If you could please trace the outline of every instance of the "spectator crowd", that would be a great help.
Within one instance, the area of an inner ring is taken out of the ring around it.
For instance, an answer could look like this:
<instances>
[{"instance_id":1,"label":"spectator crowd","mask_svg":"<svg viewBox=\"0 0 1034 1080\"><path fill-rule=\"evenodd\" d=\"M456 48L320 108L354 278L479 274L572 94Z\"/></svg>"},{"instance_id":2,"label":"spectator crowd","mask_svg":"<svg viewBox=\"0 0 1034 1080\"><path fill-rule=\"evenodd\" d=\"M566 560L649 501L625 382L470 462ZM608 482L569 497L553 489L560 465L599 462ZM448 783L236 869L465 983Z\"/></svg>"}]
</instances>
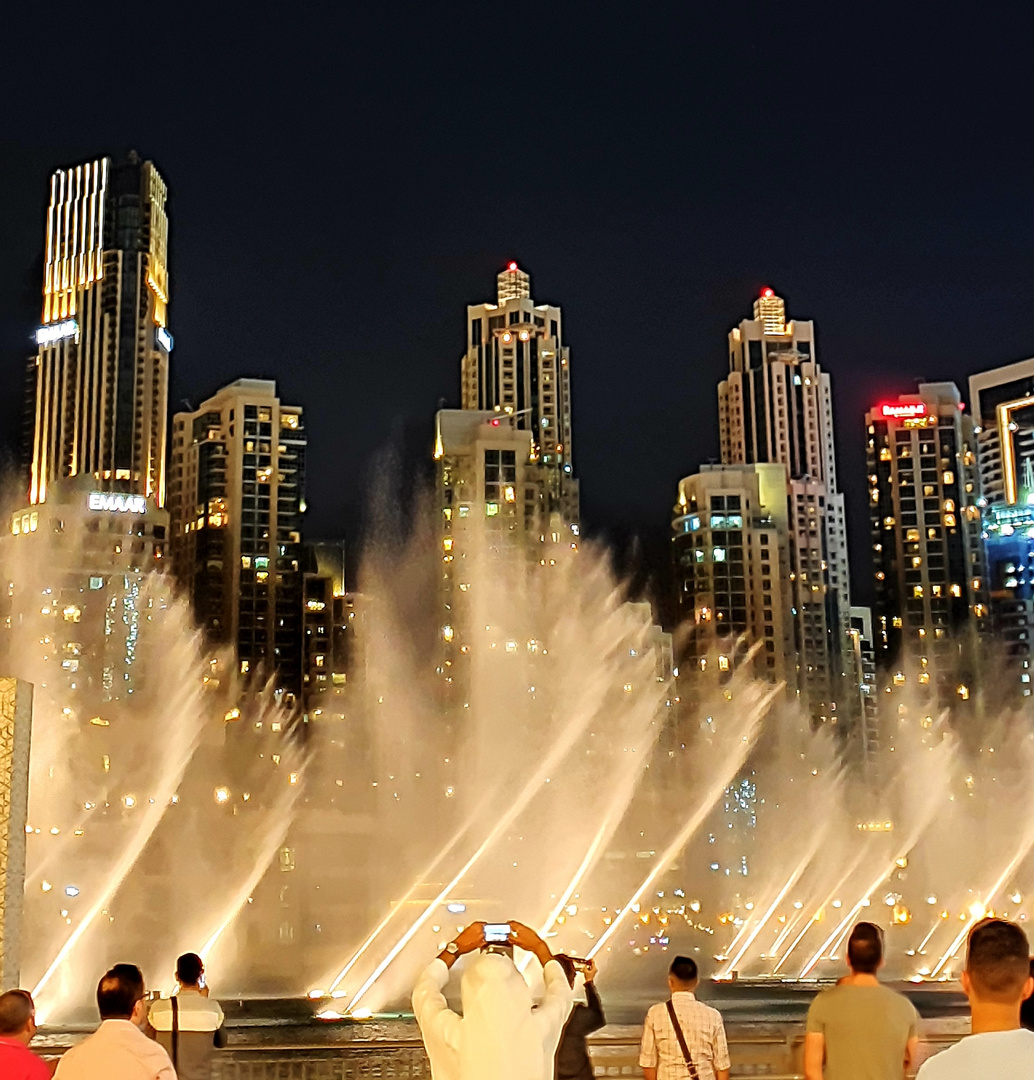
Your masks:
<instances>
[{"instance_id":1,"label":"spectator crowd","mask_svg":"<svg viewBox=\"0 0 1034 1080\"><path fill-rule=\"evenodd\" d=\"M463 930L422 972L412 993L413 1008L429 1060L433 1080L590 1080L596 1075L586 1039L606 1024L593 960L553 953L540 935L520 922L493 924L475 922ZM1034 971L1027 936L1017 923L987 917L970 930L961 982L970 1006L971 1033L924 1061L918 1068L919 1016L907 997L880 982L885 946L880 926L858 922L847 941L847 975L815 996L808 1010L804 1048L804 1080L901 1080L915 1074L919 1080L1033 1080L1034 1068ZM0 994L0 1080L196 1080L211 1080L215 1050L227 1044L222 1008L209 994L201 957L189 952L178 959L174 995L149 1000L140 968L119 963L103 974L97 987L98 1029L52 1064L29 1048L37 1032L32 995L19 988ZM676 955L667 972L668 997L649 1008L644 1021L638 1062L646 1080L730 1080L731 1061L721 1012L698 999L699 971L694 959ZM534 957L542 968L542 992L537 997L514 958L515 947ZM459 1013L449 1006L445 993L454 965L464 957ZM578 980L585 1001L574 1000Z\"/></svg>"}]
</instances>

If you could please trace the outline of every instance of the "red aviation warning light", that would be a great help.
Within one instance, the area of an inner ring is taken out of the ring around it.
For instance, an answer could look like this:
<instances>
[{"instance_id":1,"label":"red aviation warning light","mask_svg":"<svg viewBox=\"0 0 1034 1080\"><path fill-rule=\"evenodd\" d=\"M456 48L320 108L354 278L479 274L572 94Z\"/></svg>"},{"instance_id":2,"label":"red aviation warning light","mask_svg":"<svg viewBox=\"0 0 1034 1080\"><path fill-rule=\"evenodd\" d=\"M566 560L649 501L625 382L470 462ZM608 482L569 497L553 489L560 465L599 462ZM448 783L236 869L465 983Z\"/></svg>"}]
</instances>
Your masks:
<instances>
[{"instance_id":1,"label":"red aviation warning light","mask_svg":"<svg viewBox=\"0 0 1034 1080\"><path fill-rule=\"evenodd\" d=\"M904 419L909 419L927 416L927 408L923 402L918 403L886 403L878 406L878 412L883 418Z\"/></svg>"},{"instance_id":2,"label":"red aviation warning light","mask_svg":"<svg viewBox=\"0 0 1034 1080\"><path fill-rule=\"evenodd\" d=\"M770 298L774 296L774 290L770 287L766 287L762 289L760 294L762 298Z\"/></svg>"},{"instance_id":3,"label":"red aviation warning light","mask_svg":"<svg viewBox=\"0 0 1034 1080\"><path fill-rule=\"evenodd\" d=\"M516 261L509 261L507 269L511 272L516 271L518 267Z\"/></svg>"}]
</instances>

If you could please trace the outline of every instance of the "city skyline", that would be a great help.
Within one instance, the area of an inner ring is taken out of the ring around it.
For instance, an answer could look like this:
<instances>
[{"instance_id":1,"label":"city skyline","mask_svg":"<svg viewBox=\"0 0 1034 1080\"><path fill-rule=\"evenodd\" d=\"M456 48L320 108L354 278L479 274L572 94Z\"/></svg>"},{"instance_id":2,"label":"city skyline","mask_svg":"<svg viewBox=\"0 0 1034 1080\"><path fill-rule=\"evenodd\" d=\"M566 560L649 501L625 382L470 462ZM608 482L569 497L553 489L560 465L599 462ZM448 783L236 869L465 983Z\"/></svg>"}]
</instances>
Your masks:
<instances>
[{"instance_id":1,"label":"city skyline","mask_svg":"<svg viewBox=\"0 0 1034 1080\"><path fill-rule=\"evenodd\" d=\"M370 12L358 24L336 12L314 26L231 25L221 14L200 37L176 19L162 29L162 53L176 74L157 111L151 94L108 94L70 115L56 86L40 85L28 52L10 66L2 184L5 259L0 270L0 375L18 379L36 316L45 183L53 168L134 146L170 180L172 328L177 343L170 405L193 404L243 373L276 379L286 399L306 405L312 432L311 523L315 532L334 535L359 515L376 455L406 430L423 447L439 397L458 405L455 359L464 342L456 311L484 297L494 274L512 258L531 273L538 302L561 302L579 373L574 424L584 517L590 532L651 527L665 539L670 495L679 478L717 454L717 419L686 420L696 401L708 401L724 366L724 334L763 285L816 323L824 365L833 376L842 475L862 475L864 413L873 403L913 390L918 378L954 380L1034 354L1027 309L1034 278L1023 154L1020 70L1002 57L1024 35L969 30L967 74L948 79L939 49L912 50L931 30L916 12L844 22L783 11L741 20L723 11L687 11L623 28L597 19L590 39L576 9L550 14L549 45L525 62L519 93L503 94L491 65L470 71L469 25L452 12L406 20ZM138 32L128 20L102 18L83 32L95 55L135 54ZM853 550L867 538L865 491L844 479ZM525 129L523 151L507 154L477 149L510 128ZM13 449L20 423L18 401L0 407L1 441ZM807 57L809 80L786 78L789 57ZM707 42L689 67L681 60L683 41ZM302 80L262 79L264 69L305 72ZM869 588L864 562L854 567L855 592ZM874 63L892 76L858 85ZM241 46L226 53L222 31Z\"/></svg>"}]
</instances>

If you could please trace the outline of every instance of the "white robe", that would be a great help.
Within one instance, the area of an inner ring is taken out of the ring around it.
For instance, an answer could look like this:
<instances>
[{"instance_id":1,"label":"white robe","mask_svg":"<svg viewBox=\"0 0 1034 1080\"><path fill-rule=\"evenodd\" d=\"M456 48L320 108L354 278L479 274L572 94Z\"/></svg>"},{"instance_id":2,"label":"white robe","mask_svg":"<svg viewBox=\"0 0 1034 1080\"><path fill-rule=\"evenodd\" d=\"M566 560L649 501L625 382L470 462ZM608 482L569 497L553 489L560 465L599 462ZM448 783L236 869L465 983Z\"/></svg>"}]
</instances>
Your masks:
<instances>
[{"instance_id":1,"label":"white robe","mask_svg":"<svg viewBox=\"0 0 1034 1080\"><path fill-rule=\"evenodd\" d=\"M535 1007L529 987L510 959L500 954L481 953L468 964L461 980L462 1017L450 1009L442 992L449 978L449 967L437 957L423 972L414 988L412 1002L430 1062L433 1080L552 1080L554 1055L573 1002L573 992L559 963L552 959L544 968L545 997L541 1005Z\"/></svg>"}]
</instances>

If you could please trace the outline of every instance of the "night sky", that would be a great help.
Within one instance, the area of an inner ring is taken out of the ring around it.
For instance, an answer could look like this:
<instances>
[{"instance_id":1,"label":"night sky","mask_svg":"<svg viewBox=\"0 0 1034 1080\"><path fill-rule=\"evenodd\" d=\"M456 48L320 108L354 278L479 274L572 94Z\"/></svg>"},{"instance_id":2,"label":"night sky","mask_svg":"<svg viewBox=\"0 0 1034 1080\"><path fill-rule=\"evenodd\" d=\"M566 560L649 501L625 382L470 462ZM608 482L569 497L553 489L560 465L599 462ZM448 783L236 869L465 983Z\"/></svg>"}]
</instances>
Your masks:
<instances>
[{"instance_id":1,"label":"night sky","mask_svg":"<svg viewBox=\"0 0 1034 1080\"><path fill-rule=\"evenodd\" d=\"M63 23L60 4L10 25L0 71L4 120L0 147L0 441L12 453L19 434L23 367L37 320L47 181L52 168L131 148L156 161L170 188L172 402L193 404L237 376L276 377L284 400L305 406L310 440L308 536L357 538L372 479L391 455L408 475L432 444L432 415L440 400L458 407L466 305L494 298L495 275L511 257L531 273L534 299L562 305L572 358L575 463L586 527L628 553L640 539L639 569L659 573L676 481L718 454L716 387L725 367L725 338L766 284L786 298L789 316L816 320L819 358L834 382L841 486L848 495L856 599L870 598L863 446L863 410L886 394L910 390L917 378L954 379L1034 354L1034 249L1029 22L947 5L657 4L612 6L571 1L554 5L206 5L91 5L80 24Z\"/></svg>"}]
</instances>

